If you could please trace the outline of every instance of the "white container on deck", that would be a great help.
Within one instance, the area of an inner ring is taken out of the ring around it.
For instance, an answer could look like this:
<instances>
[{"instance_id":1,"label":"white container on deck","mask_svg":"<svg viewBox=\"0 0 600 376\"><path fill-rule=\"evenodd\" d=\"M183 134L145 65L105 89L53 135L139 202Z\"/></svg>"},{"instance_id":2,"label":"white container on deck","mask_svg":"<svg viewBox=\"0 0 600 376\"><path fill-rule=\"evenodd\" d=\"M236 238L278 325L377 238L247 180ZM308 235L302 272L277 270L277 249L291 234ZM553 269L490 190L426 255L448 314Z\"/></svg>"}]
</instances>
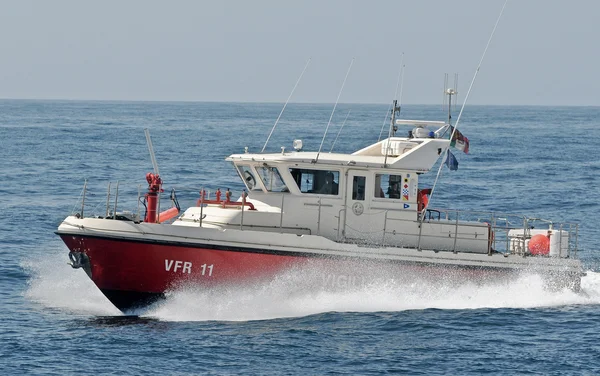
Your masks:
<instances>
[{"instance_id":1,"label":"white container on deck","mask_svg":"<svg viewBox=\"0 0 600 376\"><path fill-rule=\"evenodd\" d=\"M548 236L549 240L549 252L548 256L564 258L568 256L569 240L569 236L568 231L552 229L532 229L527 232L529 232L528 236L524 238L524 231L521 229L513 229L508 232L510 243L510 252L520 254L524 252L528 252L529 240L534 236L539 234Z\"/></svg>"}]
</instances>

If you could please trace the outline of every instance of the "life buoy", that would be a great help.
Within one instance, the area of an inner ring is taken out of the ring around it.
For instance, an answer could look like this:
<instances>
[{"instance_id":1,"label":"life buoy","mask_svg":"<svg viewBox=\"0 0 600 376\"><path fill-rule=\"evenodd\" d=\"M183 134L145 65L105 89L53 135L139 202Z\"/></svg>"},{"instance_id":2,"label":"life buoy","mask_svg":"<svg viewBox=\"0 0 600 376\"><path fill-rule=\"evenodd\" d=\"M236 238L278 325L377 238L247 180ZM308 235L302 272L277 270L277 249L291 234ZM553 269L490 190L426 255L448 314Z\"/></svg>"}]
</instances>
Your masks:
<instances>
[{"instance_id":1,"label":"life buoy","mask_svg":"<svg viewBox=\"0 0 600 376\"><path fill-rule=\"evenodd\" d=\"M421 212L425 209L426 209L428 205L429 199L428 195L431 193L431 189L421 189L419 190L418 191L417 200L418 208L419 212Z\"/></svg>"}]
</instances>

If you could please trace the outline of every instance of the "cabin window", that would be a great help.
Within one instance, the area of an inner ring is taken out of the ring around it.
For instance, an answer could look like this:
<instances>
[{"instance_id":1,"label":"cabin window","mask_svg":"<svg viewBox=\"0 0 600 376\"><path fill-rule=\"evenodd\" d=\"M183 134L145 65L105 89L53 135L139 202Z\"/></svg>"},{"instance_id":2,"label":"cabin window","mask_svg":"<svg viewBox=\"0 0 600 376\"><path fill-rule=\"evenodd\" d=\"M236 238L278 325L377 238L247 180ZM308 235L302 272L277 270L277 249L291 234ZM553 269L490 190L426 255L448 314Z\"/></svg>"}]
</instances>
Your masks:
<instances>
[{"instance_id":1,"label":"cabin window","mask_svg":"<svg viewBox=\"0 0 600 376\"><path fill-rule=\"evenodd\" d=\"M256 179L252 170L250 166L245 166L241 165L243 166L238 166L238 171L248 190L261 190L260 186L257 185Z\"/></svg>"},{"instance_id":2,"label":"cabin window","mask_svg":"<svg viewBox=\"0 0 600 376\"><path fill-rule=\"evenodd\" d=\"M267 191L272 192L289 192L289 191L276 167L261 167L256 168L257 171Z\"/></svg>"},{"instance_id":3,"label":"cabin window","mask_svg":"<svg viewBox=\"0 0 600 376\"><path fill-rule=\"evenodd\" d=\"M379 198L400 199L402 191L401 182L401 175L380 174L376 174L375 182L374 197Z\"/></svg>"},{"instance_id":4,"label":"cabin window","mask_svg":"<svg viewBox=\"0 0 600 376\"><path fill-rule=\"evenodd\" d=\"M364 201L365 199L365 195L366 177L362 176L355 176L353 177L352 196L352 200L359 200Z\"/></svg>"},{"instance_id":5,"label":"cabin window","mask_svg":"<svg viewBox=\"0 0 600 376\"><path fill-rule=\"evenodd\" d=\"M299 189L302 193L331 195L339 195L339 171L306 169L296 168L290 168L289 171L297 185Z\"/></svg>"}]
</instances>

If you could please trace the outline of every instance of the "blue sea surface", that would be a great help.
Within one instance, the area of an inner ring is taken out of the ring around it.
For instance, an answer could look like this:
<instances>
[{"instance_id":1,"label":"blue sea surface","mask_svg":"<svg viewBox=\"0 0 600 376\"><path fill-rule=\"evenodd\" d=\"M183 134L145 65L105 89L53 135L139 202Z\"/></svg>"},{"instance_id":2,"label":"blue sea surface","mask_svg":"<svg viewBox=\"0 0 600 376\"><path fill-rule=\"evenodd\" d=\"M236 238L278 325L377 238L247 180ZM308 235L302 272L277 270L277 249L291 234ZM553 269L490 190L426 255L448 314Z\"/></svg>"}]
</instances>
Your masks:
<instances>
[{"instance_id":1,"label":"blue sea surface","mask_svg":"<svg viewBox=\"0 0 600 376\"><path fill-rule=\"evenodd\" d=\"M512 281L474 285L446 285L390 281L339 291L301 289L302 271L286 272L268 283L231 288L184 289L170 293L167 300L136 316L124 316L107 301L83 272L68 266L68 249L54 233L61 220L75 209L85 180L89 181L86 209L104 212L108 182L119 183L119 209L136 211L138 187L146 188L145 174L153 170L143 130L149 128L165 189L176 188L182 208L194 204L200 189L230 188L238 196L244 186L225 156L245 150L260 151L283 105L277 104L241 103L112 102L0 100L0 211L0 375L25 374L157 374L374 375L394 373L416 375L516 374L573 375L600 373L600 152L600 107L467 106L458 127L470 140L470 154L455 151L460 167L454 172L444 167L430 206L460 209L515 213L579 224L579 255L588 274L582 279L582 293L546 290L541 279L533 274ZM333 151L351 152L377 141L382 130L387 135L387 105L340 104L322 148L328 152L349 110L350 114ZM333 106L325 104L289 104L267 146L267 151L291 150L293 138L303 139L306 150L318 150ZM445 121L445 111L439 106L404 105L401 118ZM432 185L438 169L420 178L423 185Z\"/></svg>"}]
</instances>

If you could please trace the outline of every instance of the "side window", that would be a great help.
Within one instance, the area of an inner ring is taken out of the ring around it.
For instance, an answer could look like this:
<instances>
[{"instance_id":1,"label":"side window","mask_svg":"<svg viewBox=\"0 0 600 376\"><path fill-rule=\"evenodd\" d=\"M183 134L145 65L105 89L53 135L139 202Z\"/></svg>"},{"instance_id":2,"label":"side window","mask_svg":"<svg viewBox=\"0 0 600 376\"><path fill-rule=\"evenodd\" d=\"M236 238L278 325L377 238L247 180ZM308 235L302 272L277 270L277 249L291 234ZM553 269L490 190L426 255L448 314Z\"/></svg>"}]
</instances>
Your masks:
<instances>
[{"instance_id":1,"label":"side window","mask_svg":"<svg viewBox=\"0 0 600 376\"><path fill-rule=\"evenodd\" d=\"M375 180L375 184L374 197L378 198L401 199L401 175L376 174Z\"/></svg>"},{"instance_id":2,"label":"side window","mask_svg":"<svg viewBox=\"0 0 600 376\"><path fill-rule=\"evenodd\" d=\"M289 192L277 168L273 167L265 167L261 166L256 168L259 175L262 181L266 188L270 192Z\"/></svg>"},{"instance_id":3,"label":"side window","mask_svg":"<svg viewBox=\"0 0 600 376\"><path fill-rule=\"evenodd\" d=\"M242 165L243 166L238 166L238 171L241 177L248 189L249 190L261 190L260 186L258 186L256 179L254 175L250 166L246 166Z\"/></svg>"},{"instance_id":4,"label":"side window","mask_svg":"<svg viewBox=\"0 0 600 376\"><path fill-rule=\"evenodd\" d=\"M295 182L302 193L314 194L339 195L339 171L305 169L295 168L290 168L289 170Z\"/></svg>"},{"instance_id":5,"label":"side window","mask_svg":"<svg viewBox=\"0 0 600 376\"><path fill-rule=\"evenodd\" d=\"M362 176L354 176L353 178L352 195L352 199L355 200L365 200L365 194L366 177Z\"/></svg>"}]
</instances>

